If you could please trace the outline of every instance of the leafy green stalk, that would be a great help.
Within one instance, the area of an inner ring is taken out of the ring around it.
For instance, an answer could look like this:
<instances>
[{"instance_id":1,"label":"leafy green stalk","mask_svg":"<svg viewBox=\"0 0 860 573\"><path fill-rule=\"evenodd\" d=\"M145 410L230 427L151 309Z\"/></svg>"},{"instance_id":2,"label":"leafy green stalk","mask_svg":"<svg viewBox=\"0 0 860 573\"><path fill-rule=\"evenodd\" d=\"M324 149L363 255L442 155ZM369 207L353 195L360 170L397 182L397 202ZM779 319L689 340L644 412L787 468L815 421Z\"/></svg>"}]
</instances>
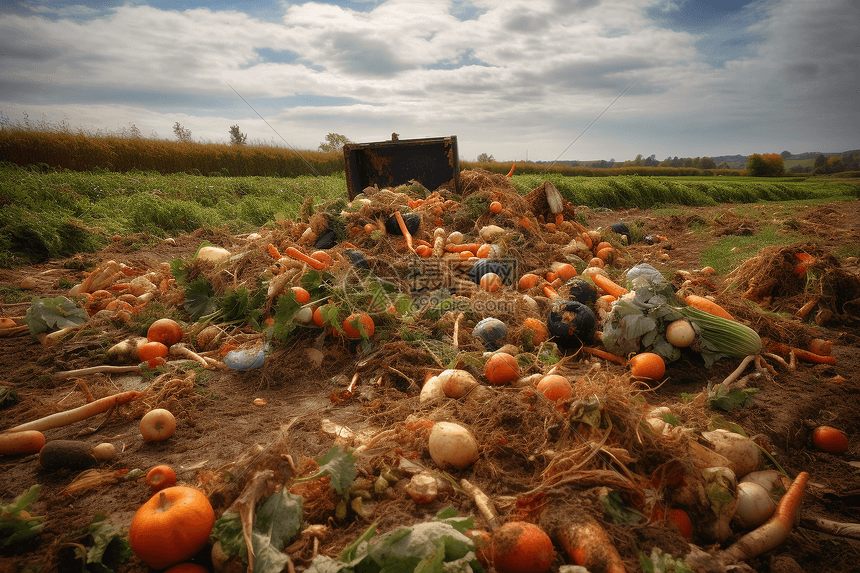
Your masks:
<instances>
[{"instance_id":1,"label":"leafy green stalk","mask_svg":"<svg viewBox=\"0 0 860 573\"><path fill-rule=\"evenodd\" d=\"M0 550L40 535L44 527L45 516L32 516L30 512L32 505L39 497L41 490L41 485L35 484L30 489L19 496L8 505L0 505Z\"/></svg>"}]
</instances>

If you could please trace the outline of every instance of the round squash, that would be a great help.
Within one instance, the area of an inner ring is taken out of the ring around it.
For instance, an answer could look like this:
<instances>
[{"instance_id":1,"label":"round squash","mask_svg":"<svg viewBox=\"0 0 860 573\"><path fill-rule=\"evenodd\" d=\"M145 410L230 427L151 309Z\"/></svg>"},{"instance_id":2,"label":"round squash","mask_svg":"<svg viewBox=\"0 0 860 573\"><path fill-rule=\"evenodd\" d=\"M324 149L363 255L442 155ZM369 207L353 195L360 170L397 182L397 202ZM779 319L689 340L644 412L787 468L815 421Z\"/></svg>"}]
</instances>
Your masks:
<instances>
[{"instance_id":1,"label":"round squash","mask_svg":"<svg viewBox=\"0 0 860 573\"><path fill-rule=\"evenodd\" d=\"M197 489L181 486L165 488L153 496L137 511L132 520L128 535L130 545L136 556L153 569L163 569L184 561L198 553L207 544L215 519L213 508L205 495Z\"/></svg>"}]
</instances>

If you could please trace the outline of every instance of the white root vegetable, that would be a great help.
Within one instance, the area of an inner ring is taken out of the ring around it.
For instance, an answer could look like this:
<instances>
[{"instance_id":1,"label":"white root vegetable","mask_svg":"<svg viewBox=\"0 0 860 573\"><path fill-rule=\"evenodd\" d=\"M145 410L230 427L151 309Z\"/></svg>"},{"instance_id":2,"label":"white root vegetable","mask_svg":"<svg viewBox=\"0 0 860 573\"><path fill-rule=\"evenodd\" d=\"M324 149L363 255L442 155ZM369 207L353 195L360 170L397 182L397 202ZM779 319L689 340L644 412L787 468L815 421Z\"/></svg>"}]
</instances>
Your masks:
<instances>
[{"instance_id":1,"label":"white root vegetable","mask_svg":"<svg viewBox=\"0 0 860 573\"><path fill-rule=\"evenodd\" d=\"M116 454L116 449L114 445L108 442L103 442L93 447L92 453L96 460L101 461L107 461L113 459Z\"/></svg>"},{"instance_id":2,"label":"white root vegetable","mask_svg":"<svg viewBox=\"0 0 860 573\"><path fill-rule=\"evenodd\" d=\"M148 342L147 338L143 337L134 337L122 341L111 347L106 353L106 358L108 362L116 364L121 363L140 362L139 357L139 348Z\"/></svg>"},{"instance_id":3,"label":"white root vegetable","mask_svg":"<svg viewBox=\"0 0 860 573\"><path fill-rule=\"evenodd\" d=\"M757 528L770 518L776 507L767 490L763 486L751 481L739 483L737 488L738 498L738 504L732 521L741 527L748 530Z\"/></svg>"},{"instance_id":4,"label":"white root vegetable","mask_svg":"<svg viewBox=\"0 0 860 573\"><path fill-rule=\"evenodd\" d=\"M688 319L680 319L674 321L667 326L665 336L667 341L674 346L680 348L689 347L694 340L696 335L695 331L690 323Z\"/></svg>"},{"instance_id":5,"label":"white root vegetable","mask_svg":"<svg viewBox=\"0 0 860 573\"><path fill-rule=\"evenodd\" d=\"M732 535L730 524L738 505L737 490L737 480L731 469L723 467L721 468L705 468L701 470L705 481L704 488L709 500L712 513L699 521L699 532L704 538L722 542Z\"/></svg>"},{"instance_id":6,"label":"white root vegetable","mask_svg":"<svg viewBox=\"0 0 860 573\"><path fill-rule=\"evenodd\" d=\"M736 561L747 561L775 548L787 539L791 531L804 494L809 477L809 473L801 472L795 479L782 499L772 517L763 525L744 536L725 551L726 556Z\"/></svg>"},{"instance_id":7,"label":"white root vegetable","mask_svg":"<svg viewBox=\"0 0 860 573\"><path fill-rule=\"evenodd\" d=\"M231 252L221 247L209 246L201 247L197 254L197 258L210 261L216 265L226 260L231 256Z\"/></svg>"},{"instance_id":8,"label":"white root vegetable","mask_svg":"<svg viewBox=\"0 0 860 573\"><path fill-rule=\"evenodd\" d=\"M688 443L688 451L696 460L695 464L701 468L724 467L729 466L729 460L725 457L704 446L693 440Z\"/></svg>"},{"instance_id":9,"label":"white root vegetable","mask_svg":"<svg viewBox=\"0 0 860 573\"><path fill-rule=\"evenodd\" d=\"M777 470L761 470L746 474L740 481L740 483L751 482L756 483L764 488L768 493L768 495L772 495L774 490L783 491L787 490L792 480Z\"/></svg>"},{"instance_id":10,"label":"white root vegetable","mask_svg":"<svg viewBox=\"0 0 860 573\"><path fill-rule=\"evenodd\" d=\"M463 469L474 463L479 458L477 442L470 431L466 428L458 424L450 422L437 422L431 431L429 439L429 450L432 460L442 469L447 469L451 467L458 469Z\"/></svg>"},{"instance_id":11,"label":"white root vegetable","mask_svg":"<svg viewBox=\"0 0 860 573\"><path fill-rule=\"evenodd\" d=\"M132 372L140 372L140 366L116 366L105 365L101 366L98 366L55 373L51 376L52 380L58 380L79 377L97 373L107 373L112 374Z\"/></svg>"},{"instance_id":12,"label":"white root vegetable","mask_svg":"<svg viewBox=\"0 0 860 573\"><path fill-rule=\"evenodd\" d=\"M169 355L181 358L185 358L193 360L205 368L211 369L210 363L204 358L189 348L183 343L177 343L170 346L169 351Z\"/></svg>"},{"instance_id":13,"label":"white root vegetable","mask_svg":"<svg viewBox=\"0 0 860 573\"><path fill-rule=\"evenodd\" d=\"M124 404L138 397L141 393L137 391L128 391L106 397L74 409L54 414L5 430L7 432L16 432L28 430L34 430L43 431L71 424L102 413L117 405Z\"/></svg>"},{"instance_id":14,"label":"white root vegetable","mask_svg":"<svg viewBox=\"0 0 860 573\"><path fill-rule=\"evenodd\" d=\"M457 399L461 398L467 394L478 385L477 380L467 371L459 369L447 369L437 375L438 381L445 395L451 398Z\"/></svg>"},{"instance_id":15,"label":"white root vegetable","mask_svg":"<svg viewBox=\"0 0 860 573\"><path fill-rule=\"evenodd\" d=\"M491 499L479 488L464 478L459 482L462 489L473 498L482 516L485 520L490 530L495 531L501 527L502 523L497 511Z\"/></svg>"},{"instance_id":16,"label":"white root vegetable","mask_svg":"<svg viewBox=\"0 0 860 573\"><path fill-rule=\"evenodd\" d=\"M739 434L721 429L703 432L702 437L707 441L715 452L725 457L729 460L728 466L736 476L743 476L758 469L760 461L760 455L758 447L752 440Z\"/></svg>"},{"instance_id":17,"label":"white root vegetable","mask_svg":"<svg viewBox=\"0 0 860 573\"><path fill-rule=\"evenodd\" d=\"M433 400L445 398L445 394L438 376L434 376L426 380L420 392L419 401L421 403Z\"/></svg>"}]
</instances>

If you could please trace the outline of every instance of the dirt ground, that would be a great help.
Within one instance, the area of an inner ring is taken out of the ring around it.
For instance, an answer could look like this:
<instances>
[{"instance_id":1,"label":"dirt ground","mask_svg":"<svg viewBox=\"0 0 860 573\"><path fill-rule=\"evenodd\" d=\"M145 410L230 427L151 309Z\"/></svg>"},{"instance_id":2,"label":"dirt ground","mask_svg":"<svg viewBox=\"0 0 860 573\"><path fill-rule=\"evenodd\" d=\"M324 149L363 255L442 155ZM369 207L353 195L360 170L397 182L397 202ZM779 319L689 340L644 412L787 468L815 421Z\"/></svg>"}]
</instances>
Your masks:
<instances>
[{"instance_id":1,"label":"dirt ground","mask_svg":"<svg viewBox=\"0 0 860 573\"><path fill-rule=\"evenodd\" d=\"M564 433L565 421L522 386L492 387L489 401L452 400L442 404L419 404L418 395L424 372L442 370L436 339L451 337L451 320L442 317L435 326L412 325L426 335L423 345L392 336L374 340L368 356L340 338L319 339L319 330L304 330L267 357L264 367L243 372L219 369L193 370L146 378L134 373L57 378L60 372L102 364L105 347L129 335L113 322L103 321L97 330L46 348L27 334L1 339L0 384L17 392L21 402L0 411L0 430L85 403L87 391L97 398L123 390L141 390L143 396L105 419L97 418L44 432L48 440L69 439L115 444L118 455L101 470L148 469L158 464L171 464L182 483L205 489L217 513L223 511L257 468L270 467L287 480L310 459L326 453L337 440L329 422L346 426L361 437L392 428L395 436L379 442L358 460L359 474L375 479L383 465L396 465L402 456L432 469L422 420L458 420L472 429L481 445L481 458L473 467L449 472L457 480L466 478L492 497L504 519L529 514L528 501L540 479L553 439ZM581 401L602 393L604 405L623 420L644 403L670 406L685 426L704 429L711 415L720 413L767 447L791 477L804 470L811 475L798 525L780 547L746 564L757 573L799 571L814 573L860 571L860 539L820 532L810 517L852 524L860 520L860 322L854 305L821 327L774 314L766 321L737 295L721 292L730 277L699 274L701 253L725 234L756 234L758 219L734 215L725 208L688 208L683 215L656 216L646 211L582 211L591 230L617 222L641 222L643 235L664 237L666 241L641 241L628 247L624 267L641 262L691 272L698 293L710 294L768 340L799 346L814 337L833 341L834 366L800 362L792 372L771 361L777 374L760 376L749 384L758 389L752 405L727 412L712 411L681 399L723 379L738 366L741 360L724 358L709 368L691 354L669 365L662 385L632 380L626 367L580 353L565 360L559 370L569 378L585 380L575 397ZM71 495L65 491L80 470L44 471L36 455L0 456L0 498L5 504L37 482L44 487L33 513L47 516L42 535L14 549L0 552L1 572L67 570L61 549L65 537L90 523L97 511L124 528L150 493L142 479L102 483ZM81 268L110 259L147 270L178 257L192 257L203 239L230 248L239 239L215 233L198 233L133 251L126 240L116 240L102 252L32 267L0 270L0 285L17 286L26 277L34 278L33 296L50 297L68 294L68 285L82 281ZM333 557L375 521L381 532L426 519L448 505L484 524L470 497L451 489L429 504L416 505L396 486L382 499L374 500L366 517L351 513L344 521L330 518L336 498L319 490L306 502L305 523L328 523L332 531L317 550ZM617 526L599 510L599 484L587 481L546 492L545 502L571 505L602 520L630 571L640 571L634 547L647 554L655 546L679 556L687 553L688 543L666 521ZM793 214L779 216L791 226L821 238L808 248L827 260L827 253L844 244L860 244L860 201L797 208ZM167 408L177 416L177 432L167 441L144 443L137 428L141 415L153 407ZM846 433L850 449L843 456L821 452L811 445L811 429L825 423ZM647 476L673 453L623 444L655 458L627 461L634 474ZM775 289L769 309L796 312L802 295ZM289 550L297 571L306 568L314 554L311 543L298 543ZM0 317L22 317L30 303L0 303ZM830 262L858 282L857 260ZM464 323L460 348L481 356ZM132 572L149 570L134 556L118 570ZM462 365L483 379L474 361ZM354 394L343 392L358 372ZM195 561L210 568L206 550ZM708 225L713 232L693 232L695 225ZM558 552L552 570L567 562ZM703 549L713 549L715 544L697 540ZM537 365L523 374L541 372Z\"/></svg>"}]
</instances>

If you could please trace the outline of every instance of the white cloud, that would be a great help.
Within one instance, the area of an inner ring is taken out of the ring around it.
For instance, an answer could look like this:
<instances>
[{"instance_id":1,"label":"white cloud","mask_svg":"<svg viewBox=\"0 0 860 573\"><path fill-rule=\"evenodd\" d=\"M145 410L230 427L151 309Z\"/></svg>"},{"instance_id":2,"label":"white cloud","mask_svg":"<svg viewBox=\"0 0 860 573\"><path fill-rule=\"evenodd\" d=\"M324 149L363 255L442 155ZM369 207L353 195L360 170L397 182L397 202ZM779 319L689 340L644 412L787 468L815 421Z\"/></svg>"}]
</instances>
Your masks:
<instances>
[{"instance_id":1,"label":"white cloud","mask_svg":"<svg viewBox=\"0 0 860 573\"><path fill-rule=\"evenodd\" d=\"M858 12L849 0L815 4L794 0L759 4L747 35L759 39L750 56L735 58L716 68L700 50L704 32L675 31L649 18L649 8L684 9L674 2L623 0L559 0L463 1L389 0L382 2L352 2L343 7L315 2L285 5L282 21L262 21L238 11L166 10L128 4L91 16L50 18L40 15L0 15L0 108L66 115L73 125L120 126L135 123L145 135L155 131L168 138L175 120L205 140L227 140L227 127L238 121L251 139L268 140L277 136L231 92L226 80L296 147L315 148L327 132L344 133L355 141L386 138L393 130L408 138L457 134L464 157L490 152L497 158L553 159L635 78L635 84L563 158L627 158L637 155L705 155L792 150L819 143L831 150L856 146L857 119L850 120L850 103L857 100L857 45L850 15ZM298 94L319 97L322 105L278 106ZM289 53L284 62L265 61L266 50Z\"/></svg>"}]
</instances>

